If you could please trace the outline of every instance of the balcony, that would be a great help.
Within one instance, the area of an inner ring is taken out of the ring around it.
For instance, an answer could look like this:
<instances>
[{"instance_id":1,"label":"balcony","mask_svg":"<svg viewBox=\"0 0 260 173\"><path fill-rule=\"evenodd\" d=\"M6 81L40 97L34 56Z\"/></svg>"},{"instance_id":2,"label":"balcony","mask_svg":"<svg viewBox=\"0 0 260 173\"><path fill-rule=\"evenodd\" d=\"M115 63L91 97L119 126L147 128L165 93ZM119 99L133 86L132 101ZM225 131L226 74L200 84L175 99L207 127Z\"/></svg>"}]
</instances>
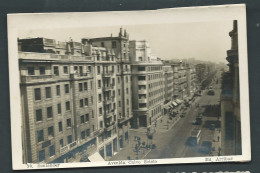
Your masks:
<instances>
[{"instance_id":1,"label":"balcony","mask_svg":"<svg viewBox=\"0 0 260 173\"><path fill-rule=\"evenodd\" d=\"M133 117L131 116L127 117L124 117L118 118L118 124L121 124L131 119Z\"/></svg>"},{"instance_id":2,"label":"balcony","mask_svg":"<svg viewBox=\"0 0 260 173\"><path fill-rule=\"evenodd\" d=\"M112 90L114 89L114 85L106 85L102 87L103 91L107 91Z\"/></svg>"},{"instance_id":3,"label":"balcony","mask_svg":"<svg viewBox=\"0 0 260 173\"><path fill-rule=\"evenodd\" d=\"M138 89L138 94L147 94L147 90L143 89L139 90Z\"/></svg>"},{"instance_id":4,"label":"balcony","mask_svg":"<svg viewBox=\"0 0 260 173\"><path fill-rule=\"evenodd\" d=\"M140 85L146 85L147 84L146 80L139 80L138 83Z\"/></svg>"},{"instance_id":5,"label":"balcony","mask_svg":"<svg viewBox=\"0 0 260 173\"><path fill-rule=\"evenodd\" d=\"M105 112L105 118L109 118L114 116L114 112L110 111L106 111L108 112Z\"/></svg>"},{"instance_id":6,"label":"balcony","mask_svg":"<svg viewBox=\"0 0 260 173\"><path fill-rule=\"evenodd\" d=\"M105 125L105 129L106 131L110 131L115 128L115 123L116 125L115 121L110 121L112 122L106 122Z\"/></svg>"},{"instance_id":7,"label":"balcony","mask_svg":"<svg viewBox=\"0 0 260 173\"><path fill-rule=\"evenodd\" d=\"M138 102L141 103L147 103L147 99L145 98L141 99L139 99Z\"/></svg>"},{"instance_id":8,"label":"balcony","mask_svg":"<svg viewBox=\"0 0 260 173\"><path fill-rule=\"evenodd\" d=\"M111 98L107 98L105 99L104 99L103 103L106 105L112 103L112 99Z\"/></svg>"},{"instance_id":9,"label":"balcony","mask_svg":"<svg viewBox=\"0 0 260 173\"><path fill-rule=\"evenodd\" d=\"M70 77L73 79L78 79L89 78L93 78L93 74L91 73L76 73L74 74L70 74Z\"/></svg>"},{"instance_id":10,"label":"balcony","mask_svg":"<svg viewBox=\"0 0 260 173\"><path fill-rule=\"evenodd\" d=\"M21 83L36 82L43 82L53 80L53 75L39 75L37 76L21 76Z\"/></svg>"},{"instance_id":11,"label":"balcony","mask_svg":"<svg viewBox=\"0 0 260 173\"><path fill-rule=\"evenodd\" d=\"M110 77L114 75L115 73L112 71L108 71L110 72L103 72L102 75L104 77Z\"/></svg>"}]
</instances>

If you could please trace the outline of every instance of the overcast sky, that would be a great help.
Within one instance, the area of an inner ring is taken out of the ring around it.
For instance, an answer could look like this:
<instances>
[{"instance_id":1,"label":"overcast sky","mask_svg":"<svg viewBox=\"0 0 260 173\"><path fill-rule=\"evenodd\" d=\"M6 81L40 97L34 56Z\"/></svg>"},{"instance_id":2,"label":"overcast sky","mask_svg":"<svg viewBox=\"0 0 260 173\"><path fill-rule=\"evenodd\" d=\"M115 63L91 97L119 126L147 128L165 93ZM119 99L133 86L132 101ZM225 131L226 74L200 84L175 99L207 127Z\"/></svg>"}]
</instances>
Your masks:
<instances>
[{"instance_id":1,"label":"overcast sky","mask_svg":"<svg viewBox=\"0 0 260 173\"><path fill-rule=\"evenodd\" d=\"M226 62L226 51L231 48L231 38L229 37L229 33L232 29L233 21L221 21L217 22L189 23L158 24L134 25L122 26L130 34L130 40L147 40L149 43L152 50L152 53L163 59L180 59L193 58L201 60L217 62ZM93 38L96 37L109 37L110 35L117 36L121 26L107 26L105 27L89 27L72 29L68 28L46 30L37 30L23 31L19 32L19 38L36 37L43 37L56 39L58 41L68 41L70 37L75 41L79 41L85 37Z\"/></svg>"}]
</instances>

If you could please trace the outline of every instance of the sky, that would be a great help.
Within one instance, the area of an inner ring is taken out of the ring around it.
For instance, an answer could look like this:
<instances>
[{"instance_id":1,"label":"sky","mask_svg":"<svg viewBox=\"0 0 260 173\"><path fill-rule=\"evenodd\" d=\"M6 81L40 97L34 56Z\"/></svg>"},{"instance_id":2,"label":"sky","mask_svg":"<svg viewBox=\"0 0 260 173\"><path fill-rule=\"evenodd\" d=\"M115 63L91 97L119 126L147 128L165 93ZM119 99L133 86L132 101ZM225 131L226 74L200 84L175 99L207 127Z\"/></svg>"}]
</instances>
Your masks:
<instances>
[{"instance_id":1,"label":"sky","mask_svg":"<svg viewBox=\"0 0 260 173\"><path fill-rule=\"evenodd\" d=\"M113 26L97 27L71 28L66 28L43 30L21 30L18 35L19 38L38 37L42 37L56 39L56 41L68 41L70 37L75 41L79 41L83 38L110 37L110 35L117 36L119 32L120 27L123 27L129 34L130 40L145 40L149 42L153 54L157 55L160 58L165 60L178 59L194 58L199 60L217 62L222 62L226 63L226 51L231 48L231 38L229 37L229 33L232 29L233 25L233 21L227 21L222 21L207 22L181 23L152 24L140 25Z\"/></svg>"}]
</instances>

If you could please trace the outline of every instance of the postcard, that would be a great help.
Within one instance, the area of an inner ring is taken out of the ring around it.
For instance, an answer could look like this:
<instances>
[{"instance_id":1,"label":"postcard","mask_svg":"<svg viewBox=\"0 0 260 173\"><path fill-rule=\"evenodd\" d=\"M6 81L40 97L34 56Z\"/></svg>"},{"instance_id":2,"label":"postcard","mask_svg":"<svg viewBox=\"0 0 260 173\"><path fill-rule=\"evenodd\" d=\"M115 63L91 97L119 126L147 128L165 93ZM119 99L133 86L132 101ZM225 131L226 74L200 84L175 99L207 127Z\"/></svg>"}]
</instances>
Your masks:
<instances>
[{"instance_id":1,"label":"postcard","mask_svg":"<svg viewBox=\"0 0 260 173\"><path fill-rule=\"evenodd\" d=\"M12 146L13 169L35 169L112 166L223 162L243 162L251 160L247 53L246 22L245 4L176 8L141 11L85 12L75 13L58 13L8 14L8 37Z\"/></svg>"}]
</instances>

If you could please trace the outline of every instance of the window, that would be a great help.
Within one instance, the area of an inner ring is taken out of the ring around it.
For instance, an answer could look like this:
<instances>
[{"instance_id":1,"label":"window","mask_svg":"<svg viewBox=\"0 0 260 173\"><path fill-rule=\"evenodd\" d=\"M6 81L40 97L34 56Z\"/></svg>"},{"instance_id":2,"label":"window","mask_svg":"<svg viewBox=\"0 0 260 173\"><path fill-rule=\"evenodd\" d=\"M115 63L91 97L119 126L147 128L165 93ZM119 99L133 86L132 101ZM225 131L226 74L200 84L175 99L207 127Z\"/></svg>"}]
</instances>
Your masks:
<instances>
[{"instance_id":1,"label":"window","mask_svg":"<svg viewBox=\"0 0 260 173\"><path fill-rule=\"evenodd\" d=\"M95 130L95 125L92 125L92 129L94 133Z\"/></svg>"},{"instance_id":2,"label":"window","mask_svg":"<svg viewBox=\"0 0 260 173\"><path fill-rule=\"evenodd\" d=\"M117 41L112 41L112 48L116 48L117 47L116 42Z\"/></svg>"},{"instance_id":3,"label":"window","mask_svg":"<svg viewBox=\"0 0 260 173\"><path fill-rule=\"evenodd\" d=\"M52 118L53 117L52 106L48 107L47 108L47 118Z\"/></svg>"},{"instance_id":4,"label":"window","mask_svg":"<svg viewBox=\"0 0 260 173\"><path fill-rule=\"evenodd\" d=\"M121 103L122 102L118 101L118 107L121 107Z\"/></svg>"},{"instance_id":5,"label":"window","mask_svg":"<svg viewBox=\"0 0 260 173\"><path fill-rule=\"evenodd\" d=\"M90 135L90 129L87 129L86 132L86 136L89 137Z\"/></svg>"},{"instance_id":6,"label":"window","mask_svg":"<svg viewBox=\"0 0 260 173\"><path fill-rule=\"evenodd\" d=\"M83 124L85 122L84 115L81 115L80 118L80 123Z\"/></svg>"},{"instance_id":7,"label":"window","mask_svg":"<svg viewBox=\"0 0 260 173\"><path fill-rule=\"evenodd\" d=\"M59 75L59 70L58 66L55 66L53 67L54 75Z\"/></svg>"},{"instance_id":8,"label":"window","mask_svg":"<svg viewBox=\"0 0 260 173\"><path fill-rule=\"evenodd\" d=\"M63 66L63 70L64 74L68 74L68 66Z\"/></svg>"},{"instance_id":9,"label":"window","mask_svg":"<svg viewBox=\"0 0 260 173\"><path fill-rule=\"evenodd\" d=\"M54 145L53 145L49 147L49 156L51 157L55 155L55 149Z\"/></svg>"},{"instance_id":10,"label":"window","mask_svg":"<svg viewBox=\"0 0 260 173\"><path fill-rule=\"evenodd\" d=\"M93 104L93 96L91 96L91 104Z\"/></svg>"},{"instance_id":11,"label":"window","mask_svg":"<svg viewBox=\"0 0 260 173\"><path fill-rule=\"evenodd\" d=\"M68 136L67 137L68 144L72 143L72 135L70 135Z\"/></svg>"},{"instance_id":12,"label":"window","mask_svg":"<svg viewBox=\"0 0 260 173\"><path fill-rule=\"evenodd\" d=\"M100 121L100 128L103 128L103 121Z\"/></svg>"},{"instance_id":13,"label":"window","mask_svg":"<svg viewBox=\"0 0 260 173\"><path fill-rule=\"evenodd\" d=\"M93 82L91 80L91 86L90 87L92 91L93 88Z\"/></svg>"},{"instance_id":14,"label":"window","mask_svg":"<svg viewBox=\"0 0 260 173\"><path fill-rule=\"evenodd\" d=\"M69 84L65 84L65 94L69 93Z\"/></svg>"},{"instance_id":15,"label":"window","mask_svg":"<svg viewBox=\"0 0 260 173\"><path fill-rule=\"evenodd\" d=\"M41 66L39 67L40 75L45 75L45 67L44 66Z\"/></svg>"},{"instance_id":16,"label":"window","mask_svg":"<svg viewBox=\"0 0 260 173\"><path fill-rule=\"evenodd\" d=\"M102 115L102 108L99 108L99 114Z\"/></svg>"},{"instance_id":17,"label":"window","mask_svg":"<svg viewBox=\"0 0 260 173\"><path fill-rule=\"evenodd\" d=\"M67 111L70 110L70 102L68 100L66 103L66 109Z\"/></svg>"},{"instance_id":18,"label":"window","mask_svg":"<svg viewBox=\"0 0 260 173\"><path fill-rule=\"evenodd\" d=\"M142 61L142 57L139 57L139 61Z\"/></svg>"},{"instance_id":19,"label":"window","mask_svg":"<svg viewBox=\"0 0 260 173\"><path fill-rule=\"evenodd\" d=\"M82 131L81 134L81 139L85 139L86 135L85 136L85 131Z\"/></svg>"},{"instance_id":20,"label":"window","mask_svg":"<svg viewBox=\"0 0 260 173\"><path fill-rule=\"evenodd\" d=\"M92 109L92 118L94 118L94 111Z\"/></svg>"},{"instance_id":21,"label":"window","mask_svg":"<svg viewBox=\"0 0 260 173\"><path fill-rule=\"evenodd\" d=\"M45 160L45 150L44 149L38 152L40 153L38 154L39 156L38 155L39 159L38 157L39 161L40 162L41 162Z\"/></svg>"},{"instance_id":22,"label":"window","mask_svg":"<svg viewBox=\"0 0 260 173\"><path fill-rule=\"evenodd\" d=\"M64 145L63 139L60 139L59 144L60 142L60 147L63 147Z\"/></svg>"},{"instance_id":23,"label":"window","mask_svg":"<svg viewBox=\"0 0 260 173\"><path fill-rule=\"evenodd\" d=\"M98 80L98 88L101 88L101 80Z\"/></svg>"},{"instance_id":24,"label":"window","mask_svg":"<svg viewBox=\"0 0 260 173\"><path fill-rule=\"evenodd\" d=\"M128 92L128 88L126 88L126 92L128 95L129 90Z\"/></svg>"},{"instance_id":25,"label":"window","mask_svg":"<svg viewBox=\"0 0 260 173\"><path fill-rule=\"evenodd\" d=\"M88 122L89 120L89 114L86 114L85 117L85 121Z\"/></svg>"},{"instance_id":26,"label":"window","mask_svg":"<svg viewBox=\"0 0 260 173\"><path fill-rule=\"evenodd\" d=\"M41 100L41 92L40 88L35 88L34 90L35 100Z\"/></svg>"},{"instance_id":27,"label":"window","mask_svg":"<svg viewBox=\"0 0 260 173\"><path fill-rule=\"evenodd\" d=\"M128 83L128 77L126 75L126 83Z\"/></svg>"},{"instance_id":28,"label":"window","mask_svg":"<svg viewBox=\"0 0 260 173\"><path fill-rule=\"evenodd\" d=\"M88 98L85 98L85 106L88 106L89 105L88 100Z\"/></svg>"},{"instance_id":29,"label":"window","mask_svg":"<svg viewBox=\"0 0 260 173\"><path fill-rule=\"evenodd\" d=\"M112 73L114 73L114 66L112 66Z\"/></svg>"},{"instance_id":30,"label":"window","mask_svg":"<svg viewBox=\"0 0 260 173\"><path fill-rule=\"evenodd\" d=\"M88 87L87 82L84 82L84 90L88 90Z\"/></svg>"},{"instance_id":31,"label":"window","mask_svg":"<svg viewBox=\"0 0 260 173\"><path fill-rule=\"evenodd\" d=\"M34 68L35 67L28 67L28 75L35 75Z\"/></svg>"},{"instance_id":32,"label":"window","mask_svg":"<svg viewBox=\"0 0 260 173\"><path fill-rule=\"evenodd\" d=\"M99 101L100 103L102 100L102 95L100 94L98 95Z\"/></svg>"},{"instance_id":33,"label":"window","mask_svg":"<svg viewBox=\"0 0 260 173\"><path fill-rule=\"evenodd\" d=\"M118 84L120 84L120 77L118 77Z\"/></svg>"},{"instance_id":34,"label":"window","mask_svg":"<svg viewBox=\"0 0 260 173\"><path fill-rule=\"evenodd\" d=\"M80 99L80 107L83 107L83 99Z\"/></svg>"},{"instance_id":35,"label":"window","mask_svg":"<svg viewBox=\"0 0 260 173\"><path fill-rule=\"evenodd\" d=\"M97 66L97 73L100 74L100 66Z\"/></svg>"},{"instance_id":36,"label":"window","mask_svg":"<svg viewBox=\"0 0 260 173\"><path fill-rule=\"evenodd\" d=\"M56 85L56 95L59 96L60 96L60 85Z\"/></svg>"},{"instance_id":37,"label":"window","mask_svg":"<svg viewBox=\"0 0 260 173\"><path fill-rule=\"evenodd\" d=\"M101 47L105 47L105 46L104 42L101 42Z\"/></svg>"},{"instance_id":38,"label":"window","mask_svg":"<svg viewBox=\"0 0 260 173\"><path fill-rule=\"evenodd\" d=\"M54 137L54 130L53 126L49 126L51 127L48 127L48 138L50 138Z\"/></svg>"},{"instance_id":39,"label":"window","mask_svg":"<svg viewBox=\"0 0 260 173\"><path fill-rule=\"evenodd\" d=\"M82 92L83 90L83 84L81 83L77 84L79 85L79 91Z\"/></svg>"},{"instance_id":40,"label":"window","mask_svg":"<svg viewBox=\"0 0 260 173\"><path fill-rule=\"evenodd\" d=\"M120 97L120 89L118 89L118 94Z\"/></svg>"},{"instance_id":41,"label":"window","mask_svg":"<svg viewBox=\"0 0 260 173\"><path fill-rule=\"evenodd\" d=\"M40 142L44 141L44 131L43 130L39 130L38 132L37 130L37 141Z\"/></svg>"},{"instance_id":42,"label":"window","mask_svg":"<svg viewBox=\"0 0 260 173\"><path fill-rule=\"evenodd\" d=\"M88 72L91 73L92 69L91 71L91 66L88 66Z\"/></svg>"},{"instance_id":43,"label":"window","mask_svg":"<svg viewBox=\"0 0 260 173\"><path fill-rule=\"evenodd\" d=\"M42 109L38 109L37 111L36 109L36 121L39 122L37 121L42 121Z\"/></svg>"},{"instance_id":44,"label":"window","mask_svg":"<svg viewBox=\"0 0 260 173\"><path fill-rule=\"evenodd\" d=\"M69 119L71 118L67 119L67 127L71 127L71 119Z\"/></svg>"},{"instance_id":45,"label":"window","mask_svg":"<svg viewBox=\"0 0 260 173\"><path fill-rule=\"evenodd\" d=\"M117 68L118 74L120 71L120 66L118 64Z\"/></svg>"},{"instance_id":46,"label":"window","mask_svg":"<svg viewBox=\"0 0 260 173\"><path fill-rule=\"evenodd\" d=\"M61 114L61 103L57 104L57 110L58 114Z\"/></svg>"},{"instance_id":47,"label":"window","mask_svg":"<svg viewBox=\"0 0 260 173\"><path fill-rule=\"evenodd\" d=\"M51 98L51 87L45 87L45 90L46 98Z\"/></svg>"},{"instance_id":48,"label":"window","mask_svg":"<svg viewBox=\"0 0 260 173\"><path fill-rule=\"evenodd\" d=\"M115 86L115 78L112 78L112 85Z\"/></svg>"},{"instance_id":49,"label":"window","mask_svg":"<svg viewBox=\"0 0 260 173\"><path fill-rule=\"evenodd\" d=\"M129 105L129 100L127 98L127 105Z\"/></svg>"},{"instance_id":50,"label":"window","mask_svg":"<svg viewBox=\"0 0 260 173\"><path fill-rule=\"evenodd\" d=\"M62 130L62 122L59 122L58 124L59 128L59 132L63 131Z\"/></svg>"}]
</instances>

